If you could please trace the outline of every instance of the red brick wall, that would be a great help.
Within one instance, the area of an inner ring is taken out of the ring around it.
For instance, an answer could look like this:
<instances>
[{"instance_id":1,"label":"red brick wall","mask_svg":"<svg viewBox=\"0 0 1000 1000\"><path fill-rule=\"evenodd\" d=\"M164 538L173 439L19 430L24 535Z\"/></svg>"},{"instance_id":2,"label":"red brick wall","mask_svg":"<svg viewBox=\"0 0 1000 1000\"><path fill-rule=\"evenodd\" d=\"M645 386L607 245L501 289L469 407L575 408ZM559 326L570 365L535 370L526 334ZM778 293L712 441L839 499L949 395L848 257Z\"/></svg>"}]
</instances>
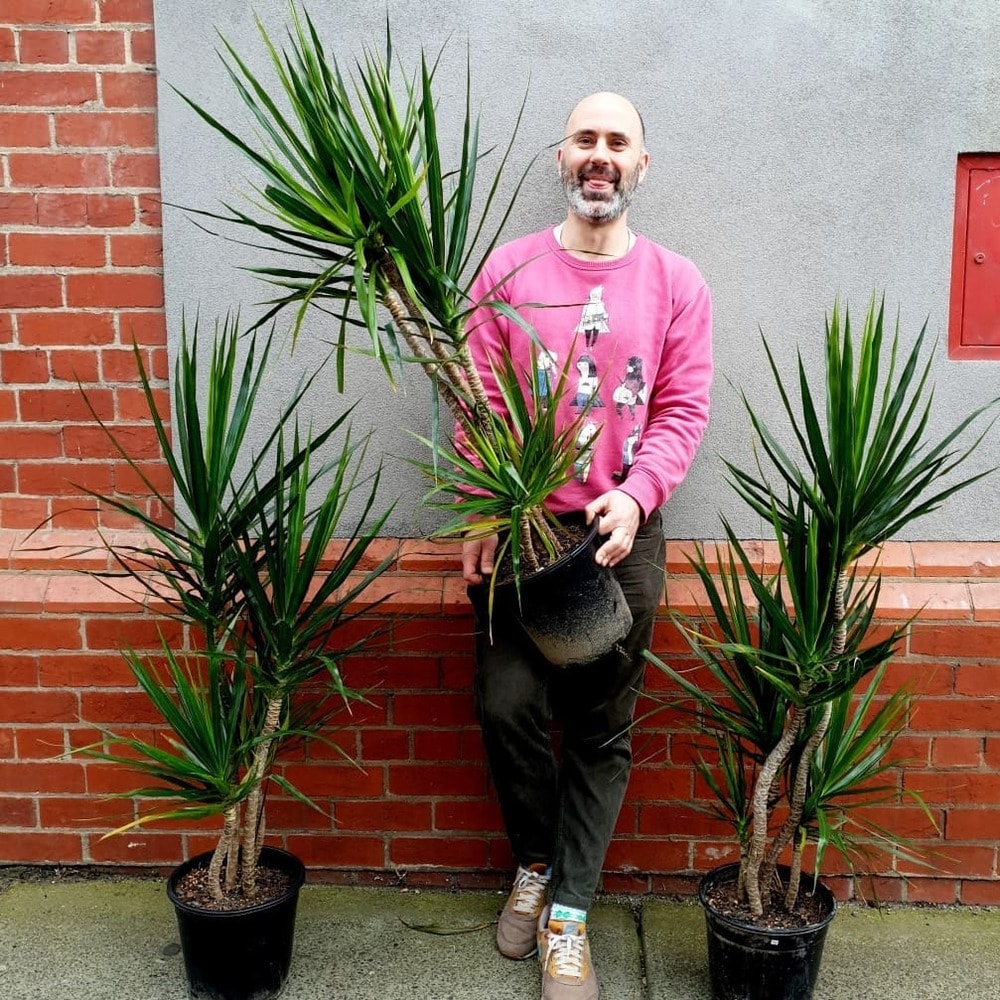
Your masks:
<instances>
[{"instance_id":1,"label":"red brick wall","mask_svg":"<svg viewBox=\"0 0 1000 1000\"><path fill-rule=\"evenodd\" d=\"M405 870L411 883L494 882L512 864L486 774L472 703L471 619L453 556L405 541L395 567L377 587L395 593L369 622L388 626L387 638L345 666L351 684L370 689L372 706L360 708L337 739L361 763L360 771L320 744L286 762L283 767L330 815L324 816L279 795L270 801L269 833L313 865L340 879L392 879ZM142 830L102 841L102 834L134 816L132 801L106 801L108 793L131 789L136 781L119 768L82 759L56 760L62 751L94 740L96 725L148 734L153 720L143 696L133 688L118 651L124 642L140 650L156 650L155 620L80 572L104 564L95 554L79 555L82 532L35 535L0 532L0 738L0 862L168 865L209 844L205 832L175 828ZM885 583L884 621L906 619L919 604L925 608L891 674L894 680L914 679L922 696L898 750L909 761L891 774L899 789L921 793L934 821L909 802L880 809L873 817L939 852L934 871L912 867L895 858L883 858L880 894L890 900L1000 904L996 833L1000 808L1000 545L954 546L900 543L889 546L883 560ZM690 737L684 716L667 711L640 724L634 738L637 764L608 860L608 890L666 892L689 888L692 875L732 856L727 830L703 812L711 799L690 768ZM669 600L675 608L695 612L696 587L684 560L685 543L669 545ZM690 656L672 624L663 618L653 648L678 665ZM647 670L648 691L668 693L661 674Z\"/></svg>"},{"instance_id":2,"label":"red brick wall","mask_svg":"<svg viewBox=\"0 0 1000 1000\"><path fill-rule=\"evenodd\" d=\"M108 448L76 389L79 378L100 414L163 476L128 352L133 336L161 384L167 375L161 282L151 0L5 0L0 9L0 863L171 865L209 842L205 831L165 828L102 839L104 832L133 815L134 805L106 799L135 781L117 768L59 755L96 738L96 725L149 731L150 712L120 659L120 646L155 649L155 620L80 572L101 560L80 551L96 539L87 529L116 526L78 487L142 491ZM332 817L276 795L268 811L272 835L334 878L393 879L407 871L410 883L497 883L511 862L487 779L471 703L471 621L453 560L408 541L386 586L398 593L377 612L389 624L388 641L348 666L352 684L372 687L372 707L359 711L339 739L364 767L359 771L318 746L285 765ZM911 763L894 773L900 789L921 791L940 832L912 805L898 805L880 817L940 851L933 873L886 858L879 891L888 899L1000 904L996 834L1000 812L1000 546L891 545L886 555L883 615L888 622L924 609L893 676L915 678L923 695L901 748ZM689 765L689 739L682 718L664 713L642 724L635 735L637 765L609 858L608 890L689 889L692 874L729 857L726 833L699 809L708 802ZM693 611L692 582L679 544L669 547L670 602ZM657 630L656 651L681 663L686 652L666 619ZM56 530L28 537L28 531L48 517ZM650 691L664 686L650 669Z\"/></svg>"},{"instance_id":3,"label":"red brick wall","mask_svg":"<svg viewBox=\"0 0 1000 1000\"><path fill-rule=\"evenodd\" d=\"M163 300L158 161L156 143L156 95L151 0L5 0L0 7L0 529L32 528L48 517L54 526L84 528L101 521L83 490L142 492L131 471L115 458L83 402L77 381L87 390L99 418L116 426L136 455L148 459L150 476L162 478L162 467L135 376L132 341L140 343L146 364L160 381L167 377Z\"/></svg>"}]
</instances>

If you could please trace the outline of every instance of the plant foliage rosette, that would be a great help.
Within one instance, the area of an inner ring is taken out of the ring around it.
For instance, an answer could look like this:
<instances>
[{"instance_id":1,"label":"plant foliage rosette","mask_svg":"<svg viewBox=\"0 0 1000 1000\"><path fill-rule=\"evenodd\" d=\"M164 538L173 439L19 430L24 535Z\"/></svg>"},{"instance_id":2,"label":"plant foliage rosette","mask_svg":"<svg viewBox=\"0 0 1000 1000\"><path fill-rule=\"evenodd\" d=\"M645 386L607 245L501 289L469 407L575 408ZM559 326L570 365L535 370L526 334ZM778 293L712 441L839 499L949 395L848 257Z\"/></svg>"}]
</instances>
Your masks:
<instances>
[{"instance_id":1,"label":"plant foliage rosette","mask_svg":"<svg viewBox=\"0 0 1000 1000\"><path fill-rule=\"evenodd\" d=\"M259 78L225 38L221 57L231 82L256 123L258 136L245 140L190 97L180 95L198 115L246 157L257 176L249 211L227 205L225 213L196 213L247 234L252 246L285 255L282 265L249 268L278 290L264 321L292 308L296 335L310 305L336 321L337 384L342 388L349 327L365 328L370 349L392 382L401 364L418 364L433 382L432 435L424 439L435 455L424 467L438 485L433 504L464 520L471 515L471 532L485 534L509 529L515 577L564 549L544 500L569 478L579 447L539 406L531 378L519 384L506 357L493 360L514 428L494 413L467 342L467 323L474 310L485 303L512 320L533 340L536 335L515 308L497 298L473 303L468 289L496 242L526 175L522 174L509 201L501 209L497 201L521 116L495 170L483 180L483 162L494 149L481 149L478 119L472 114L469 73L457 166L445 169L433 81L439 60L422 54L416 72L397 81L396 58L387 26L384 56L368 49L347 76L325 48L311 17L290 3L290 22L283 48L257 23L278 86ZM460 451L441 448L439 399L444 401L464 440ZM498 224L487 231L487 219L499 215Z\"/></svg>"},{"instance_id":2,"label":"plant foliage rosette","mask_svg":"<svg viewBox=\"0 0 1000 1000\"><path fill-rule=\"evenodd\" d=\"M683 673L650 654L650 659L677 683L693 704L697 731L710 737L712 752L699 754L698 769L716 799L715 812L733 824L740 851L739 894L758 920L774 905L792 910L797 902L805 846L814 843L816 877L829 846L841 852L850 866L879 845L912 857L905 839L869 820L867 806L899 798L888 771L900 763L889 756L894 740L907 723L913 695L909 686L885 692L885 672L908 627L872 628L881 586L877 570L860 570L859 561L915 519L935 509L986 472L948 483L948 478L972 453L983 435L964 447L959 438L998 401L976 408L935 443L929 442L933 394L929 386L931 359L921 360L926 324L907 353L900 344L899 325L886 345L883 303L871 300L859 338L852 332L849 315L835 304L826 322L823 398L812 384L800 355L797 363L798 401L794 399L765 338L764 345L777 392L791 429L795 453L767 425L745 392L742 397L754 432L757 463L751 470L726 461L731 484L740 498L771 526L777 556L774 567L758 562L724 520L726 541L715 549L716 570L700 545L692 562L709 601L705 624L682 620L681 626L702 669ZM790 879L779 893L777 865L790 847Z\"/></svg>"},{"instance_id":3,"label":"plant foliage rosette","mask_svg":"<svg viewBox=\"0 0 1000 1000\"><path fill-rule=\"evenodd\" d=\"M197 323L190 338L185 327L174 371L172 441L137 348L139 374L159 444L171 475L174 495L162 493L106 425L101 426L166 516L155 516L128 498L94 495L101 503L129 516L149 541L109 547L117 568L103 575L112 588L130 580L192 630L192 650L179 652L163 641L161 658L126 652L127 664L163 722L152 737L106 731L102 742L76 752L126 766L148 782L122 795L151 801L139 816L113 833L156 821L187 821L222 816L222 831L209 868L209 888L215 899L236 895L252 900L257 890L257 866L265 835L265 801L272 786L312 806L312 801L276 768L281 751L305 739L320 739L348 757L324 732L333 717L362 696L345 683L340 662L369 639L343 644L339 631L358 616L351 606L392 563L392 555L365 571L361 561L390 513L374 514L379 475L362 474L364 446L352 441L344 412L316 433L302 433L292 418L308 384L300 385L282 411L270 436L241 473L239 464L266 370L271 340L260 350L252 337L241 368L238 359L239 321L230 318L216 328L207 375L207 403L199 404L199 343ZM346 508L357 496L361 509L352 528L345 523ZM318 463L321 448L333 456Z\"/></svg>"},{"instance_id":4,"label":"plant foliage rosette","mask_svg":"<svg viewBox=\"0 0 1000 1000\"><path fill-rule=\"evenodd\" d=\"M530 372L536 372L535 349L531 348L528 372L518 372L513 360L506 353L492 372L504 404L504 412L487 411L488 432L473 424L461 441L451 441L452 448L442 455L431 440L418 437L437 454L435 463L414 463L435 484L423 502L450 515L431 537L444 539L473 538L500 535L489 585L489 604L491 608L499 575L507 562L520 600L521 571L536 572L561 554L563 526L546 506L546 499L554 489L572 480L579 452L578 437L591 407L587 404L570 424L561 427L557 418L558 404L567 391L568 368L563 368L554 386L544 392ZM538 540L527 546L523 541L530 537Z\"/></svg>"}]
</instances>

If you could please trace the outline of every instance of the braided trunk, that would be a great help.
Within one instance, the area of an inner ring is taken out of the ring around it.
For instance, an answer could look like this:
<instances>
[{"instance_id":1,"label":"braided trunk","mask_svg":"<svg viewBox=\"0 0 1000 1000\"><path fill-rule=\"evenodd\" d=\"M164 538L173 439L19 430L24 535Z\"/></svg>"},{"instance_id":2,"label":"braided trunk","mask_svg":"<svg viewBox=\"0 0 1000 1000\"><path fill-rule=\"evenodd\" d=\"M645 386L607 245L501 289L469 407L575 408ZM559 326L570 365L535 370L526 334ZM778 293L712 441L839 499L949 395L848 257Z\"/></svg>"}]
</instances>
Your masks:
<instances>
[{"instance_id":1,"label":"braided trunk","mask_svg":"<svg viewBox=\"0 0 1000 1000\"><path fill-rule=\"evenodd\" d=\"M253 789L248 796L245 809L242 854L242 887L245 898L250 899L255 897L257 890L257 867L263 836L263 811L264 801L263 784L266 776L270 754L272 738L280 723L284 699L275 698L268 701L265 719L248 776Z\"/></svg>"},{"instance_id":2,"label":"braided trunk","mask_svg":"<svg viewBox=\"0 0 1000 1000\"><path fill-rule=\"evenodd\" d=\"M490 409L490 403L481 378L468 349L462 326L448 333L447 337L436 336L409 295L399 270L390 255L384 254L379 262L382 301L407 344L424 367L459 424L468 431L470 422L474 422L480 431L490 434L485 415Z\"/></svg>"},{"instance_id":3,"label":"braided trunk","mask_svg":"<svg viewBox=\"0 0 1000 1000\"><path fill-rule=\"evenodd\" d=\"M800 827L806 798L812 761L827 732L832 712L832 704L827 702L823 707L821 716L814 730L804 746L796 767L789 804L789 813L783 826L768 852L763 871L763 882L773 875L780 855L788 844L794 842L790 865L790 875L785 897L785 908L792 910L797 902L801 882L802 858L805 840L801 833ZM831 650L833 657L841 656L846 645L845 602L846 578L845 573L839 573L836 584L832 612L834 628Z\"/></svg>"},{"instance_id":4,"label":"braided trunk","mask_svg":"<svg viewBox=\"0 0 1000 1000\"><path fill-rule=\"evenodd\" d=\"M765 856L771 790L783 768L801 730L804 718L798 708L792 707L789 722L778 743L767 757L760 770L754 790L752 806L753 830L744 870L747 902L753 915L759 919L763 914L764 910L761 888L761 869Z\"/></svg>"}]
</instances>

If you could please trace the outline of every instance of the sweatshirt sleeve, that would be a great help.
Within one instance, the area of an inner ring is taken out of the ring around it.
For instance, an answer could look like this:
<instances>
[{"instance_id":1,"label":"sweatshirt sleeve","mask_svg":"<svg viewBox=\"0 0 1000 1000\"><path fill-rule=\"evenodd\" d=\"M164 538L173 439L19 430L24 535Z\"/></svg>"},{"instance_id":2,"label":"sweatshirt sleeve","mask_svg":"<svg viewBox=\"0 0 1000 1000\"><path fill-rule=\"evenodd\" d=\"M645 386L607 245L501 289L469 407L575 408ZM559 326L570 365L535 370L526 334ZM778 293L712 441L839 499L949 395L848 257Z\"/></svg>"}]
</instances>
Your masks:
<instances>
[{"instance_id":1,"label":"sweatshirt sleeve","mask_svg":"<svg viewBox=\"0 0 1000 1000\"><path fill-rule=\"evenodd\" d=\"M485 303L499 300L508 301L503 281L497 285L489 260L474 280L469 292L471 301L476 307L470 316L466 327L468 347L494 409L503 402L491 373L491 368L509 347L509 333L506 317Z\"/></svg>"},{"instance_id":2,"label":"sweatshirt sleeve","mask_svg":"<svg viewBox=\"0 0 1000 1000\"><path fill-rule=\"evenodd\" d=\"M708 422L710 391L713 372L712 349L712 308L709 290L700 278L691 295L676 304L666 335L650 399L649 416L635 462L627 478L618 488L635 499L645 517L665 503L688 472Z\"/></svg>"}]
</instances>

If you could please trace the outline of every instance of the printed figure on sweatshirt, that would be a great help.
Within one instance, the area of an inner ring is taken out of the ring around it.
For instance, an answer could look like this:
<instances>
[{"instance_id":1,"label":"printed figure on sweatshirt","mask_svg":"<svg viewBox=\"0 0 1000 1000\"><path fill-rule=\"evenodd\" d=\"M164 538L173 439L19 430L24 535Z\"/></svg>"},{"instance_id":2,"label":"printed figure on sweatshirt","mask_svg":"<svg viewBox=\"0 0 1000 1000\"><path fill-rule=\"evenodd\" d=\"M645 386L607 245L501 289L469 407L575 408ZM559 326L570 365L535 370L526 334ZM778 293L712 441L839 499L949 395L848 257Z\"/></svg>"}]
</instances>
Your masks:
<instances>
[{"instance_id":1,"label":"printed figure on sweatshirt","mask_svg":"<svg viewBox=\"0 0 1000 1000\"><path fill-rule=\"evenodd\" d=\"M541 348L536 354L536 376L539 399L543 410L547 409L552 395L553 385L553 374L556 368L558 357L556 352Z\"/></svg>"},{"instance_id":2,"label":"printed figure on sweatshirt","mask_svg":"<svg viewBox=\"0 0 1000 1000\"><path fill-rule=\"evenodd\" d=\"M588 478L593 459L595 442L599 429L598 423L592 421L586 421L581 428L577 436L575 444L579 448L574 464L575 478L582 483L586 483Z\"/></svg>"},{"instance_id":3,"label":"printed figure on sweatshirt","mask_svg":"<svg viewBox=\"0 0 1000 1000\"><path fill-rule=\"evenodd\" d=\"M643 375L643 362L641 357L633 355L628 359L625 369L625 373L613 394L616 412L620 418L623 414L623 408L628 407L630 417L634 420L636 415L635 410L637 405L646 405L647 385Z\"/></svg>"},{"instance_id":4,"label":"printed figure on sweatshirt","mask_svg":"<svg viewBox=\"0 0 1000 1000\"><path fill-rule=\"evenodd\" d=\"M573 333L585 335L585 347L592 348L596 343L600 333L610 333L609 320L609 315L603 301L603 285L590 289L588 302L584 304L581 319Z\"/></svg>"},{"instance_id":5,"label":"printed figure on sweatshirt","mask_svg":"<svg viewBox=\"0 0 1000 1000\"><path fill-rule=\"evenodd\" d=\"M630 434L623 443L622 448L622 468L620 472L613 473L612 477L615 481L620 482L625 480L635 460L636 449L641 436L641 428L637 423L633 428Z\"/></svg>"},{"instance_id":6,"label":"printed figure on sweatshirt","mask_svg":"<svg viewBox=\"0 0 1000 1000\"><path fill-rule=\"evenodd\" d=\"M576 392L571 404L573 408L582 409L590 405L591 408L600 408L605 406L598 393L598 376L596 362L590 354L583 353L578 358L576 364L579 375Z\"/></svg>"}]
</instances>

